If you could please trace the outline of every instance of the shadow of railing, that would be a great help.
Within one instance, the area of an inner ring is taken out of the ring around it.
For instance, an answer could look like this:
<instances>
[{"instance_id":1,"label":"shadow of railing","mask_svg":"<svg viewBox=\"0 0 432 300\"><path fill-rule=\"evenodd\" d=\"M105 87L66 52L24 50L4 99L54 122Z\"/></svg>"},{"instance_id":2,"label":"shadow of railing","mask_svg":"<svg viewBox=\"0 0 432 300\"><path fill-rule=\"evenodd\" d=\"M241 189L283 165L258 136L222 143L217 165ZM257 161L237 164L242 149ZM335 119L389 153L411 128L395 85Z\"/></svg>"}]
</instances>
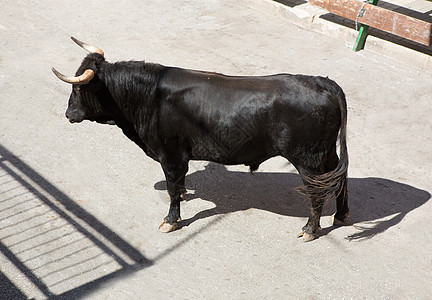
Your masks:
<instances>
[{"instance_id":1,"label":"shadow of railing","mask_svg":"<svg viewBox=\"0 0 432 300\"><path fill-rule=\"evenodd\" d=\"M10 268L5 265L0 278L0 286L3 298L10 299L42 298L77 299L94 290L107 281L121 278L151 265L150 261L119 236L77 204L70 198L0 144L0 253L6 258ZM18 271L19 275L11 274Z\"/></svg>"},{"instance_id":2,"label":"shadow of railing","mask_svg":"<svg viewBox=\"0 0 432 300\"><path fill-rule=\"evenodd\" d=\"M274 0L274 1L282 4L286 6L293 7L306 3L308 2L305 0Z\"/></svg>"}]
</instances>

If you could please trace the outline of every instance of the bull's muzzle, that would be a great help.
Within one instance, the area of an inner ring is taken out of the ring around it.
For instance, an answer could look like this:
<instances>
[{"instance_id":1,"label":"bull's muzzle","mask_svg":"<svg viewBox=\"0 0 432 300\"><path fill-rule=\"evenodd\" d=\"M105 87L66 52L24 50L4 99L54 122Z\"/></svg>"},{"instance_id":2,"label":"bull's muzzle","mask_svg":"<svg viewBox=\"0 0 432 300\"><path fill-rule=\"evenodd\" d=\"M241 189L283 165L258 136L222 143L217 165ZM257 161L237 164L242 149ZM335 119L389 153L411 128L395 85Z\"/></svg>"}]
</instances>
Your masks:
<instances>
[{"instance_id":1,"label":"bull's muzzle","mask_svg":"<svg viewBox=\"0 0 432 300\"><path fill-rule=\"evenodd\" d=\"M65 117L67 118L70 123L79 123L83 121L84 119L84 114L81 110L68 108L65 113Z\"/></svg>"}]
</instances>

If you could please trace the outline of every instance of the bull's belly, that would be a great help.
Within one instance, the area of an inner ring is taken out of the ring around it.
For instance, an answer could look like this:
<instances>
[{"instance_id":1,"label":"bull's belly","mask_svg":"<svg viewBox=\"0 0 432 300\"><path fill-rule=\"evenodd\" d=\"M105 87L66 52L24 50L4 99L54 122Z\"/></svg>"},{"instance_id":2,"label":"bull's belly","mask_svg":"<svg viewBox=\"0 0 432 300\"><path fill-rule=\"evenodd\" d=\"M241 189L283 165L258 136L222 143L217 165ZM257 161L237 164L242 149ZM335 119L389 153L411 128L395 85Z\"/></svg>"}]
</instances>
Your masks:
<instances>
[{"instance_id":1,"label":"bull's belly","mask_svg":"<svg viewBox=\"0 0 432 300\"><path fill-rule=\"evenodd\" d=\"M252 169L256 169L260 163L274 156L278 155L277 151L267 147L265 143L259 143L251 139L243 139L239 138L235 139L224 140L213 137L211 138L200 139L195 140L192 146L192 150L190 156L190 160L201 160L210 161L227 165L243 164L251 167Z\"/></svg>"}]
</instances>

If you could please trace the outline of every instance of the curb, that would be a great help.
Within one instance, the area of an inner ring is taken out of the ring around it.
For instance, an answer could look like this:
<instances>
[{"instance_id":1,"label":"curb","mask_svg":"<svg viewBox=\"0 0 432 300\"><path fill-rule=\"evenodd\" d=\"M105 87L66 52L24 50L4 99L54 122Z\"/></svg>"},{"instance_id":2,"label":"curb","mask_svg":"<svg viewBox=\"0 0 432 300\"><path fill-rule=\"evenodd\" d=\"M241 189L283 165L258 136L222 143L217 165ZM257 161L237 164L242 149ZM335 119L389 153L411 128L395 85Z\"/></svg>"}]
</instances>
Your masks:
<instances>
[{"instance_id":1,"label":"curb","mask_svg":"<svg viewBox=\"0 0 432 300\"><path fill-rule=\"evenodd\" d=\"M322 18L321 16L330 14L325 10L310 4L308 2L291 7L271 0L240 0L241 4L252 9L278 18L287 21L305 29L338 39L345 43L347 50L352 51L352 47L357 37L358 32L351 28L340 25ZM368 35L364 50L359 51L371 51L386 56L410 66L418 68L422 71L432 72L432 56L414 50L374 36ZM350 26L351 20L346 20L346 26Z\"/></svg>"}]
</instances>

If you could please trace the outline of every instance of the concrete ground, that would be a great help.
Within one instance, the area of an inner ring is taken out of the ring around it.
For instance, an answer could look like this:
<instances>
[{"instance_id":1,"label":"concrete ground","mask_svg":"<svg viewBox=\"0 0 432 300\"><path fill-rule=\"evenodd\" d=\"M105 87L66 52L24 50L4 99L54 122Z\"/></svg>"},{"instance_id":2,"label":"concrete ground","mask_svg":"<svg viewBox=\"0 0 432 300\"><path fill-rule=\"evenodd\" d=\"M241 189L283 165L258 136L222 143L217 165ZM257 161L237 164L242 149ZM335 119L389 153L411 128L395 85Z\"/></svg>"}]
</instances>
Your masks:
<instances>
[{"instance_id":1,"label":"concrete ground","mask_svg":"<svg viewBox=\"0 0 432 300\"><path fill-rule=\"evenodd\" d=\"M432 268L432 174L431 70L369 49L356 53L346 48L346 40L337 35L332 38L298 26L286 19L278 18L246 5L225 0L139 1L64 1L5 0L0 3L0 299L44 299L49 298L82 299L430 299ZM348 131L350 162L349 176L350 226L334 227L328 223L335 206L333 201L325 209L320 238L304 244L296 236L308 217L308 204L292 190L300 181L292 166L279 157L267 161L253 177L244 166L227 167L207 162L192 162L186 181L189 194L182 204L183 229L164 235L156 229L169 209L163 174L159 165L148 157L115 127L87 122L72 125L63 117L71 88L51 74L52 65L65 74L73 75L86 53L70 40L71 35L104 49L108 61L133 59L236 75L258 75L284 72L328 76L340 84L346 93L349 113Z\"/></svg>"}]
</instances>

